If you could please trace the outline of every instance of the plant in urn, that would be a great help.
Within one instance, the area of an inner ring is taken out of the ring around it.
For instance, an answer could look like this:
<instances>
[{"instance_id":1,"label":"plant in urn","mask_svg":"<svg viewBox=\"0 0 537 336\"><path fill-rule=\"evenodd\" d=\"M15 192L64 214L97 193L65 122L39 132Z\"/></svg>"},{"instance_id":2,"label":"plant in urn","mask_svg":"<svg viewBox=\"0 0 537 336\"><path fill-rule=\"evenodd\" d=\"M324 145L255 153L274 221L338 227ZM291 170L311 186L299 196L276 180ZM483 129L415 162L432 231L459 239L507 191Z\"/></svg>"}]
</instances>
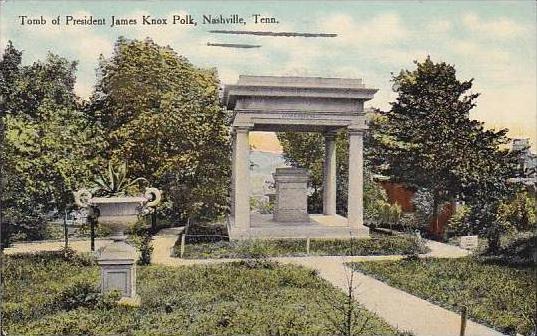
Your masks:
<instances>
[{"instance_id":1,"label":"plant in urn","mask_svg":"<svg viewBox=\"0 0 537 336\"><path fill-rule=\"evenodd\" d=\"M136 269L135 264L137 257L136 249L125 242L126 237L124 231L136 223L139 215L149 208L159 204L161 197L161 192L155 188L145 188L145 194L138 196L128 196L127 191L137 183L146 179L140 178L130 181L126 177L126 163L116 169L109 163L107 179L101 176L95 180L97 187L93 192L83 189L74 193L75 203L80 207L88 207L100 224L111 229L113 242L99 249L97 261L101 268L101 292L105 293L112 290L121 290L123 301L131 301L131 305L139 303L139 298L136 294Z\"/></svg>"}]
</instances>

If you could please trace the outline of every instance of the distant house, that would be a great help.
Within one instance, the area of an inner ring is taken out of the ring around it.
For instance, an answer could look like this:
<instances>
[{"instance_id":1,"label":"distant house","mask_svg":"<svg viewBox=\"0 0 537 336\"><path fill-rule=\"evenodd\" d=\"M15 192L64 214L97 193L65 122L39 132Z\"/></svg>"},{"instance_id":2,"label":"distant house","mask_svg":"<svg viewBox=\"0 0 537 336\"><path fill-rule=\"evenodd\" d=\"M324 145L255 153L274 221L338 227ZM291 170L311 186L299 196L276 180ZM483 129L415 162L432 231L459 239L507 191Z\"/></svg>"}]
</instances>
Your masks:
<instances>
[{"instance_id":1,"label":"distant house","mask_svg":"<svg viewBox=\"0 0 537 336\"><path fill-rule=\"evenodd\" d=\"M537 154L530 151L530 144L528 138L520 138L518 139L513 139L512 148L513 151L517 150L521 152L519 158L519 162L520 176L513 179L518 182L522 182L528 185L534 185L537 181Z\"/></svg>"}]
</instances>

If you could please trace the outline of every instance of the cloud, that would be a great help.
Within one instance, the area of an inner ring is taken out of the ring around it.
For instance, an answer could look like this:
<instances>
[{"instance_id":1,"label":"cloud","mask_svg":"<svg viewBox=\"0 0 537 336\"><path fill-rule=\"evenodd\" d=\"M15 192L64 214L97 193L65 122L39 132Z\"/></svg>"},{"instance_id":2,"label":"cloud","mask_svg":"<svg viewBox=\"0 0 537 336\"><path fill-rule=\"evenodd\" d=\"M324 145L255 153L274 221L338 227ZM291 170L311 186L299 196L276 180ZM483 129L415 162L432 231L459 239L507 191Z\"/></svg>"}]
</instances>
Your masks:
<instances>
[{"instance_id":1,"label":"cloud","mask_svg":"<svg viewBox=\"0 0 537 336\"><path fill-rule=\"evenodd\" d=\"M508 51L489 46L485 46L473 41L467 40L453 40L447 44L452 51L457 54L473 61L478 64L487 65L491 65L494 63L500 63L504 65L510 61L510 54Z\"/></svg>"},{"instance_id":2,"label":"cloud","mask_svg":"<svg viewBox=\"0 0 537 336\"><path fill-rule=\"evenodd\" d=\"M450 31L452 27L452 23L448 20L444 20L440 19L441 20L437 20L429 22L426 26L426 31L431 33L440 34L446 33Z\"/></svg>"},{"instance_id":3,"label":"cloud","mask_svg":"<svg viewBox=\"0 0 537 336\"><path fill-rule=\"evenodd\" d=\"M524 33L528 28L505 17L486 21L473 13L469 13L464 15L462 19L463 24L471 31L481 34L483 37L487 37L492 39L501 38L512 38Z\"/></svg>"},{"instance_id":4,"label":"cloud","mask_svg":"<svg viewBox=\"0 0 537 336\"><path fill-rule=\"evenodd\" d=\"M384 13L373 17L369 20L365 21L358 21L351 16L346 14L334 14L326 18L320 26L326 32L340 34L337 38L345 44L354 45L380 45L400 42L408 37L410 33L407 28L403 25L402 21L398 15L394 13Z\"/></svg>"},{"instance_id":5,"label":"cloud","mask_svg":"<svg viewBox=\"0 0 537 336\"><path fill-rule=\"evenodd\" d=\"M535 81L517 86L504 87L500 88L483 88L481 96L478 99L478 104L471 115L474 118L484 121L486 126L490 128L509 128L509 137L529 137L535 147L537 144L537 130L535 127L536 117L535 112L537 108L537 100L535 94L536 83ZM477 92L481 91L479 85L476 85Z\"/></svg>"}]
</instances>

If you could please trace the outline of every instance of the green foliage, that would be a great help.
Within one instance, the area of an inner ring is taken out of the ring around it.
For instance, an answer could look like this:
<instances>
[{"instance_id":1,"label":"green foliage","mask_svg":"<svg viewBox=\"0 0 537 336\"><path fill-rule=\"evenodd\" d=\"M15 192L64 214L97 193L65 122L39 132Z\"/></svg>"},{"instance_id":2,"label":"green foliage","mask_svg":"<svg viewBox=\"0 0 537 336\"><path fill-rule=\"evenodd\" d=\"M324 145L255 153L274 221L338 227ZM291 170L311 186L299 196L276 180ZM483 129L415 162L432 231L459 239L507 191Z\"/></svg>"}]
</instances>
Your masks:
<instances>
[{"instance_id":1,"label":"green foliage","mask_svg":"<svg viewBox=\"0 0 537 336\"><path fill-rule=\"evenodd\" d=\"M430 220L434 213L434 198L431 192L425 189L421 188L416 191L412 197L411 201L415 211L417 215L421 217L425 221Z\"/></svg>"},{"instance_id":2,"label":"green foliage","mask_svg":"<svg viewBox=\"0 0 537 336\"><path fill-rule=\"evenodd\" d=\"M386 282L390 285L404 290L412 294L458 312L462 306L468 306L468 316L477 321L488 324L505 333L512 334L518 333L527 335L537 327L535 318L536 304L534 290L537 284L531 264L524 267L514 267L503 264L491 263L486 259L467 258L457 259L429 259L353 263L352 267Z\"/></svg>"},{"instance_id":3,"label":"green foliage","mask_svg":"<svg viewBox=\"0 0 537 336\"><path fill-rule=\"evenodd\" d=\"M494 256L498 261L506 263L518 265L518 264L535 266L537 247L537 232L532 232L516 233L512 235L504 235L501 240L501 245L497 255Z\"/></svg>"},{"instance_id":4,"label":"green foliage","mask_svg":"<svg viewBox=\"0 0 537 336\"><path fill-rule=\"evenodd\" d=\"M214 70L199 69L169 47L158 46L150 38L143 41L130 40L120 37L116 42L113 55L108 59L101 58L98 70L99 78L87 112L102 125L107 146L102 152L106 160L117 162L127 162L132 175L146 177L150 184L163 190L167 198L162 207L169 216L184 222L190 216L214 217L227 211L227 198L230 171L228 117L225 111L219 105L217 76Z\"/></svg>"},{"instance_id":5,"label":"green foliage","mask_svg":"<svg viewBox=\"0 0 537 336\"><path fill-rule=\"evenodd\" d=\"M402 215L402 209L400 205L396 203L392 204L384 200L380 199L374 203L375 214L374 219L376 221L376 225L385 227L386 226L392 226L399 223Z\"/></svg>"},{"instance_id":6,"label":"green foliage","mask_svg":"<svg viewBox=\"0 0 537 336\"><path fill-rule=\"evenodd\" d=\"M399 223L401 226L404 232L414 232L417 230L419 230L424 227L427 223L420 215L415 212L411 212L409 213L403 213L400 218Z\"/></svg>"},{"instance_id":7,"label":"green foliage","mask_svg":"<svg viewBox=\"0 0 537 336\"><path fill-rule=\"evenodd\" d=\"M184 258L253 258L287 256L306 256L306 239L280 239L278 240L254 240L232 241L221 241L209 243L203 242L186 244ZM416 237L403 235L393 236L381 235L383 236L374 236L370 239L310 239L310 255L383 255L404 254L425 253L429 250L419 243ZM177 240L174 250L174 255L178 256L180 252L180 240Z\"/></svg>"},{"instance_id":8,"label":"green foliage","mask_svg":"<svg viewBox=\"0 0 537 336\"><path fill-rule=\"evenodd\" d=\"M152 229L148 227L146 221L147 217L141 218L128 230L130 234L129 236L129 240L137 249L140 254L139 258L137 262L138 265L147 265L151 264L151 256L154 249L152 245Z\"/></svg>"},{"instance_id":9,"label":"green foliage","mask_svg":"<svg viewBox=\"0 0 537 336\"><path fill-rule=\"evenodd\" d=\"M72 191L82 186L89 180L96 165L93 153L101 148L96 128L81 111L74 90L76 63L50 53L44 61L37 61L30 65L21 66L22 52L17 51L10 42L0 62L0 92L2 92L0 123L2 130L0 153L3 185L1 194L5 227L3 238L9 238L9 235L22 233L29 239L43 239L46 215L52 211L64 211L72 201Z\"/></svg>"},{"instance_id":10,"label":"green foliage","mask_svg":"<svg viewBox=\"0 0 537 336\"><path fill-rule=\"evenodd\" d=\"M332 335L336 333L330 318L340 316L334 305L345 300L344 294L325 281L320 279L311 270L294 266L283 266L272 262L252 260L243 262L215 265L201 265L189 267L173 267L151 266L138 268L138 293L141 297L142 307L134 308L115 305L110 299L108 304L98 304L89 308L84 306L92 286L80 283L95 284L98 280L98 268L94 266L81 266L75 261L65 261L59 254L55 258L48 256L46 265L40 256L27 256L7 257L6 277L10 280L6 287L4 306L7 310L4 326L7 334L38 335L253 335ZM356 310L361 318L369 320L362 334L367 335L398 335L396 331L370 312L358 306ZM70 297L67 311L54 304L61 297Z\"/></svg>"},{"instance_id":11,"label":"green foliage","mask_svg":"<svg viewBox=\"0 0 537 336\"><path fill-rule=\"evenodd\" d=\"M137 262L138 265L147 265L151 264L151 256L154 249L151 243L152 241L152 235L147 231L144 233L138 234L130 237L130 241L132 242L139 252L140 256Z\"/></svg>"},{"instance_id":12,"label":"green foliage","mask_svg":"<svg viewBox=\"0 0 537 336\"><path fill-rule=\"evenodd\" d=\"M105 295L101 295L100 290L93 282L84 279L69 285L69 286L62 289L56 298L55 305L57 305L59 310L70 311L82 307L90 308L95 307L102 309L111 309L122 295L119 291L113 291Z\"/></svg>"},{"instance_id":13,"label":"green foliage","mask_svg":"<svg viewBox=\"0 0 537 336\"><path fill-rule=\"evenodd\" d=\"M516 153L512 153L501 147L509 143L510 139L506 137L507 129L495 130L485 130L482 122L470 119L469 115L471 110L475 105L478 94L470 92L474 80L461 81L456 78L456 72L454 67L443 62L435 64L429 57L422 62L415 62L417 68L411 71L403 70L393 77L394 90L398 95L390 110L384 114L384 122L379 124L378 131L373 136L374 147L379 151L374 156L374 165L385 168L384 173L394 180L413 186L429 190L433 197L433 215L438 214L442 203L458 198L472 204L472 209L477 211L474 216L474 225L482 227L492 237L498 223L486 215L495 212L495 202L508 196L507 178L514 176L516 164Z\"/></svg>"},{"instance_id":14,"label":"green foliage","mask_svg":"<svg viewBox=\"0 0 537 336\"><path fill-rule=\"evenodd\" d=\"M530 195L530 193L526 191L520 191L515 194L513 198L505 201L499 206L498 213L499 218L520 231L531 230L535 230L537 227L537 202L535 196Z\"/></svg>"},{"instance_id":15,"label":"green foliage","mask_svg":"<svg viewBox=\"0 0 537 336\"><path fill-rule=\"evenodd\" d=\"M95 278L93 285L97 285L98 270L91 258L74 254L70 249L56 252L46 252L37 254L8 256L4 257L4 272L3 317L10 322L21 322L29 318L38 318L59 309L57 302L66 288L91 276Z\"/></svg>"},{"instance_id":16,"label":"green foliage","mask_svg":"<svg viewBox=\"0 0 537 336\"><path fill-rule=\"evenodd\" d=\"M93 180L97 186L96 194L102 194L108 197L112 197L123 196L127 195L128 191L139 182L144 181L148 181L144 178L136 178L131 180L127 178L127 164L123 163L114 168L112 162L109 162L108 166L107 175L100 174Z\"/></svg>"},{"instance_id":17,"label":"green foliage","mask_svg":"<svg viewBox=\"0 0 537 336\"><path fill-rule=\"evenodd\" d=\"M267 200L261 199L262 200L252 197L250 199L250 206L251 210L255 211L261 214L272 214L274 209L274 203Z\"/></svg>"},{"instance_id":18,"label":"green foliage","mask_svg":"<svg viewBox=\"0 0 537 336\"><path fill-rule=\"evenodd\" d=\"M455 213L451 216L447 223L448 235L451 236L459 236L470 235L475 233L475 227L470 223L468 219L471 209L466 205L459 205L456 209Z\"/></svg>"}]
</instances>

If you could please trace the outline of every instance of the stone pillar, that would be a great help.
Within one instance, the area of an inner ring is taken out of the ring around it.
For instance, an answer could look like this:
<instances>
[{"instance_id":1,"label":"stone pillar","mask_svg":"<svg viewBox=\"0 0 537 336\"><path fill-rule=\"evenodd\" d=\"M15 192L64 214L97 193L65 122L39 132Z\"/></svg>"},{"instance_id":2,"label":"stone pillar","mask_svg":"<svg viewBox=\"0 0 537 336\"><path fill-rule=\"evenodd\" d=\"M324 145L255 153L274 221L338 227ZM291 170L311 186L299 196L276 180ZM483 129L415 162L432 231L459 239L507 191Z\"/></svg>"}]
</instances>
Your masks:
<instances>
[{"instance_id":1,"label":"stone pillar","mask_svg":"<svg viewBox=\"0 0 537 336\"><path fill-rule=\"evenodd\" d=\"M334 133L327 133L325 136L325 154L323 170L323 215L336 215L336 140L335 142L336 134Z\"/></svg>"},{"instance_id":2,"label":"stone pillar","mask_svg":"<svg viewBox=\"0 0 537 336\"><path fill-rule=\"evenodd\" d=\"M231 159L232 163L231 172L231 176L230 197L230 213L232 217L234 217L235 211L235 172L236 166L235 168L236 156L236 133L233 128L231 131L231 142L232 152Z\"/></svg>"},{"instance_id":3,"label":"stone pillar","mask_svg":"<svg viewBox=\"0 0 537 336\"><path fill-rule=\"evenodd\" d=\"M351 229L365 230L368 229L363 226L363 137L364 131L349 129L349 149L348 194L348 223Z\"/></svg>"},{"instance_id":4,"label":"stone pillar","mask_svg":"<svg viewBox=\"0 0 537 336\"><path fill-rule=\"evenodd\" d=\"M250 194L250 182L249 159L249 154L250 150L249 143L249 132L250 128L246 127L235 127L235 144L234 167L234 172L233 176L234 180L234 224L237 229L242 230L246 230L250 228L250 206L249 202Z\"/></svg>"}]
</instances>

